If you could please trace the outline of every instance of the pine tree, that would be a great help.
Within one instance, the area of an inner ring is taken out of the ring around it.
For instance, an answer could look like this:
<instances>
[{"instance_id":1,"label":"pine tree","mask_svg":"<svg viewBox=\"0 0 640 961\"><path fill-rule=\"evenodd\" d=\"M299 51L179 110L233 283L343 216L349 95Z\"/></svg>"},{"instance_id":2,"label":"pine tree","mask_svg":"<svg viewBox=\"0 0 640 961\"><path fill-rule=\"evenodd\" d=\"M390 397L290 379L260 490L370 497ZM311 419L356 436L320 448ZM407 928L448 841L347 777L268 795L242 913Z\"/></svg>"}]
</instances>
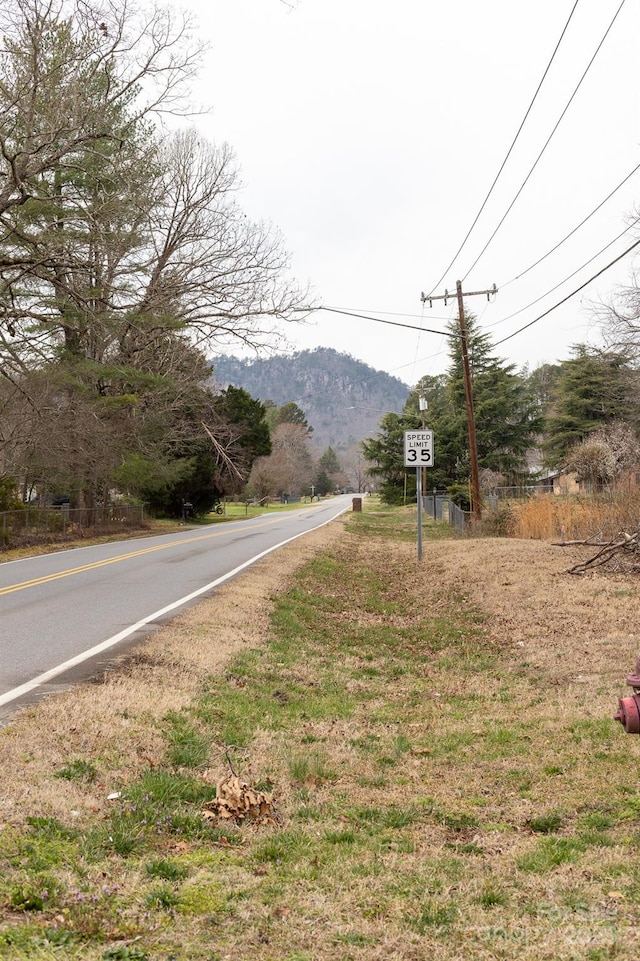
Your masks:
<instances>
[{"instance_id":1,"label":"pine tree","mask_svg":"<svg viewBox=\"0 0 640 961\"><path fill-rule=\"evenodd\" d=\"M474 316L467 316L468 338L479 468L502 474L508 482L516 480L526 469L526 454L534 444L541 425L539 412L522 376L518 374L515 367L494 356L489 335L480 331ZM452 338L450 365L444 379L444 388L434 393L434 401L428 413L428 426L435 430L435 460L437 473L447 483L467 481L470 473L468 449L468 429L461 347L458 339ZM451 324L451 332L456 333L457 325Z\"/></svg>"},{"instance_id":2,"label":"pine tree","mask_svg":"<svg viewBox=\"0 0 640 961\"><path fill-rule=\"evenodd\" d=\"M544 424L545 439L542 445L546 465L553 470L562 467L572 447L584 440L589 433L615 421L622 421L636 428L640 419L638 404L637 373L632 369L624 355L613 352L599 352L581 344L572 348L573 356L561 364L551 407Z\"/></svg>"},{"instance_id":3,"label":"pine tree","mask_svg":"<svg viewBox=\"0 0 640 961\"><path fill-rule=\"evenodd\" d=\"M400 415L392 413L386 414L382 419L379 432L376 438L371 438L362 442L363 453L370 466L368 472L376 481L383 502L392 505L402 504L406 493L407 497L415 497L415 470L405 470L404 465L404 430L417 430L420 426L419 416L409 411Z\"/></svg>"},{"instance_id":4,"label":"pine tree","mask_svg":"<svg viewBox=\"0 0 640 961\"><path fill-rule=\"evenodd\" d=\"M335 474L341 471L341 466L335 451L331 446L328 446L319 459L319 467L330 475Z\"/></svg>"}]
</instances>

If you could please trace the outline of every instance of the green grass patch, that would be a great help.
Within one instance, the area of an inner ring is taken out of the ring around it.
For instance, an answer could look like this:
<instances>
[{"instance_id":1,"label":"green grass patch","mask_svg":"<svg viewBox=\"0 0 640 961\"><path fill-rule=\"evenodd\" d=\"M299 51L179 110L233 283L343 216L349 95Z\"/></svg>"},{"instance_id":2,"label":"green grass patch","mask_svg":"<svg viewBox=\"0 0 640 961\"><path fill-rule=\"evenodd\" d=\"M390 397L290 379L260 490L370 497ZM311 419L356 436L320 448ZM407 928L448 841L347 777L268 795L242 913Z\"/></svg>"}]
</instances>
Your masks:
<instances>
[{"instance_id":1,"label":"green grass patch","mask_svg":"<svg viewBox=\"0 0 640 961\"><path fill-rule=\"evenodd\" d=\"M562 828L565 822L564 817L558 812L548 812L550 813L540 815L533 817L529 820L529 826L532 831L536 833L547 834L551 834L559 832Z\"/></svg>"},{"instance_id":2,"label":"green grass patch","mask_svg":"<svg viewBox=\"0 0 640 961\"><path fill-rule=\"evenodd\" d=\"M311 859L316 851L316 847L310 835L300 830L288 830L273 833L270 837L259 841L253 846L252 857L256 863L265 863L278 866L287 865L297 865L302 861Z\"/></svg>"},{"instance_id":3,"label":"green grass patch","mask_svg":"<svg viewBox=\"0 0 640 961\"><path fill-rule=\"evenodd\" d=\"M182 880L188 876L190 870L187 866L172 858L158 858L147 863L145 867L146 874L150 877L174 882Z\"/></svg>"},{"instance_id":4,"label":"green grass patch","mask_svg":"<svg viewBox=\"0 0 640 961\"><path fill-rule=\"evenodd\" d=\"M97 776L97 770L94 764L82 759L75 759L65 765L54 773L54 777L65 779L71 781L77 780L89 783L93 783Z\"/></svg>"},{"instance_id":5,"label":"green grass patch","mask_svg":"<svg viewBox=\"0 0 640 961\"><path fill-rule=\"evenodd\" d=\"M326 781L330 781L336 777L335 772L331 767L327 752L319 750L311 750L303 752L297 752L289 756L288 761L289 775L293 784L312 784L317 785Z\"/></svg>"},{"instance_id":6,"label":"green grass patch","mask_svg":"<svg viewBox=\"0 0 640 961\"><path fill-rule=\"evenodd\" d=\"M543 874L552 871L560 865L574 864L585 850L587 845L580 838L570 837L546 837L539 840L531 850L517 859L517 865L523 871Z\"/></svg>"},{"instance_id":7,"label":"green grass patch","mask_svg":"<svg viewBox=\"0 0 640 961\"><path fill-rule=\"evenodd\" d=\"M175 768L185 767L194 768L205 766L209 758L210 748L210 743L206 736L195 727L191 719L184 713L170 712L165 719L166 727L166 736L168 744L167 753L167 759L170 765Z\"/></svg>"},{"instance_id":8,"label":"green grass patch","mask_svg":"<svg viewBox=\"0 0 640 961\"><path fill-rule=\"evenodd\" d=\"M406 917L407 926L420 935L425 935L433 931L450 926L456 918L458 911L456 905L440 903L429 900L422 905L417 913L409 913Z\"/></svg>"},{"instance_id":9,"label":"green grass patch","mask_svg":"<svg viewBox=\"0 0 640 961\"><path fill-rule=\"evenodd\" d=\"M508 903L508 895L502 890L495 888L492 884L487 884L474 900L483 907L488 908L505 907Z\"/></svg>"}]
</instances>

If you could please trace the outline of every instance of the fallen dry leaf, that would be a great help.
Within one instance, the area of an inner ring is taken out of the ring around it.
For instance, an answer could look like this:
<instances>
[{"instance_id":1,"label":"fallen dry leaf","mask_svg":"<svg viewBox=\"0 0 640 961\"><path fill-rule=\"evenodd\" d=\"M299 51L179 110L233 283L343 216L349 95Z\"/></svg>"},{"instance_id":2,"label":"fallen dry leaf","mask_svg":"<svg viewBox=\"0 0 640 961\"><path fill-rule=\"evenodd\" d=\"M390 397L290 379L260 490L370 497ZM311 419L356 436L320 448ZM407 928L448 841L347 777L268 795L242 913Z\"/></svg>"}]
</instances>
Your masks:
<instances>
[{"instance_id":1,"label":"fallen dry leaf","mask_svg":"<svg viewBox=\"0 0 640 961\"><path fill-rule=\"evenodd\" d=\"M217 786L216 797L205 805L203 816L210 820L217 818L225 820L233 820L239 823L246 820L250 820L255 823L276 823L273 801L265 792L255 790L233 773L220 781Z\"/></svg>"}]
</instances>

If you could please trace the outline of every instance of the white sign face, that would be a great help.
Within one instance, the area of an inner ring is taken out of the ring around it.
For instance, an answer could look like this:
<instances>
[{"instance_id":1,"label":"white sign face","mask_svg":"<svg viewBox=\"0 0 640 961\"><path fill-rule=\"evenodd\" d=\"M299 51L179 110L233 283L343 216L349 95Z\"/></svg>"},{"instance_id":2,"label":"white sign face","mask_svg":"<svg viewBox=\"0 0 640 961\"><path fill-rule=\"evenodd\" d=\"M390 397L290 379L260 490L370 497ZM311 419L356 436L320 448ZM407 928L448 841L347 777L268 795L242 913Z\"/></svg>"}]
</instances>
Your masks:
<instances>
[{"instance_id":1,"label":"white sign face","mask_svg":"<svg viewBox=\"0 0 640 961\"><path fill-rule=\"evenodd\" d=\"M434 467L433 450L433 430L404 431L404 467Z\"/></svg>"}]
</instances>

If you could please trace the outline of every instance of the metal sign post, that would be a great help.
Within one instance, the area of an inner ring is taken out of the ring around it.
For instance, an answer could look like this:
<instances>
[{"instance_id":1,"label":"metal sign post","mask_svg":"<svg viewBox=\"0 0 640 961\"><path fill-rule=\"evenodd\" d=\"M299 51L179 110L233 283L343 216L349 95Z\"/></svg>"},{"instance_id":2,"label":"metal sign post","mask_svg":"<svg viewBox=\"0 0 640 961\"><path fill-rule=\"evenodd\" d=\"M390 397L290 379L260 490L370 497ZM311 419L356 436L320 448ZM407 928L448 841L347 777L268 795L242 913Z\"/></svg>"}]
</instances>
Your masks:
<instances>
[{"instance_id":1,"label":"metal sign post","mask_svg":"<svg viewBox=\"0 0 640 961\"><path fill-rule=\"evenodd\" d=\"M418 532L417 537L417 552L418 560L422 560L422 467L434 467L433 450L433 430L428 430L404 431L404 467L416 467L417 513Z\"/></svg>"},{"instance_id":2,"label":"metal sign post","mask_svg":"<svg viewBox=\"0 0 640 961\"><path fill-rule=\"evenodd\" d=\"M417 467L416 472L417 511L417 557L418 561L422 561L422 474L422 467Z\"/></svg>"}]
</instances>

